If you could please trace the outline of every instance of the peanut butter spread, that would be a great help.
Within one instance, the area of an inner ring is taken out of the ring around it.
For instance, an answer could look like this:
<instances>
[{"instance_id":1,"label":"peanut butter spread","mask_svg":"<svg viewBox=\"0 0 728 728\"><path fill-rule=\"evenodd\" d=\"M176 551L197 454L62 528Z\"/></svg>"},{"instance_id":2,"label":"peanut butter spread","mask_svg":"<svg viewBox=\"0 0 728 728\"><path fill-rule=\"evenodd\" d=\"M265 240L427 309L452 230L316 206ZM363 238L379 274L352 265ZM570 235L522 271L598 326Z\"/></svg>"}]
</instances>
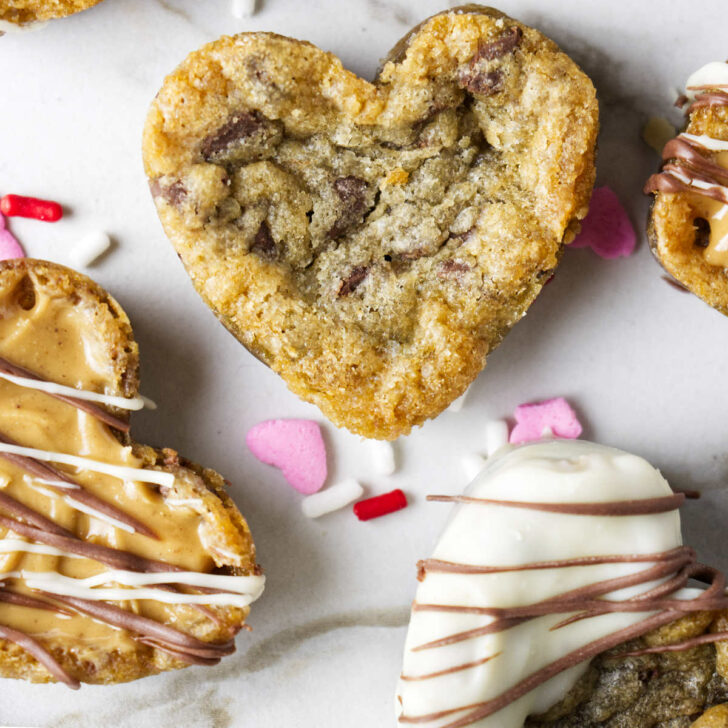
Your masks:
<instances>
[{"instance_id":1,"label":"peanut butter spread","mask_svg":"<svg viewBox=\"0 0 728 728\"><path fill-rule=\"evenodd\" d=\"M201 653L199 640L180 631L194 614L195 634L202 636L220 620L200 592L211 593L210 602L238 613L262 591L262 576L209 574L229 557L243 564L235 541L217 541L205 516L206 502L180 490L178 481L190 476L148 467L142 460L144 449L88 411L33 387L33 379L21 384L2 378L0 382L0 638L19 632L47 650L75 654L80 661L103 651L119 654L138 651L140 643L152 644L184 662L216 661L220 657ZM0 270L0 358L45 380L89 392L117 395L115 367L106 342L97 327L96 308L63 295L46 292L32 274L16 285L3 287ZM225 599L226 587L209 592L210 578L219 580L240 580ZM52 458L70 455L88 460L89 468L59 463ZM149 582L150 573L180 572L180 584L160 576L159 583ZM29 456L6 451L18 446L39 451ZM153 621L167 629L160 644ZM50 671L57 678L70 677L67 670ZM110 465L132 470L103 472ZM96 559L86 549L102 548ZM99 576L94 583L80 581Z\"/></svg>"}]
</instances>

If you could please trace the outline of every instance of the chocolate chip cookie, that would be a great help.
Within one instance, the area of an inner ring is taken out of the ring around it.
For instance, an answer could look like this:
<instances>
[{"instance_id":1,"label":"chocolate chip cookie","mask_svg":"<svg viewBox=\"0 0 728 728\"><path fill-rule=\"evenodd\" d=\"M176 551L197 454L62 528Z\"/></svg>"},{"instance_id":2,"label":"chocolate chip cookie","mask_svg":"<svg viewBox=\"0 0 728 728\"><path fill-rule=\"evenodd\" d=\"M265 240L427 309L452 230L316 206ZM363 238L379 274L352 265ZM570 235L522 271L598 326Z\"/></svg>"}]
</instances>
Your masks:
<instances>
[{"instance_id":1,"label":"chocolate chip cookie","mask_svg":"<svg viewBox=\"0 0 728 728\"><path fill-rule=\"evenodd\" d=\"M541 33L490 8L471 5L442 13L426 20L396 46L371 84L344 69L339 59L306 42L267 33L248 33L220 39L191 54L165 81L151 107L144 132L144 163L160 219L200 295L229 330L304 399L316 404L333 422L368 437L393 439L442 411L465 390L485 365L486 356L524 314L551 274L586 211L593 183L598 111L593 85L573 61Z\"/></svg>"},{"instance_id":2,"label":"chocolate chip cookie","mask_svg":"<svg viewBox=\"0 0 728 728\"><path fill-rule=\"evenodd\" d=\"M40 22L63 17L76 13L91 7L101 2L101 0L0 0L0 20L12 23L20 26L31 23Z\"/></svg>"}]
</instances>

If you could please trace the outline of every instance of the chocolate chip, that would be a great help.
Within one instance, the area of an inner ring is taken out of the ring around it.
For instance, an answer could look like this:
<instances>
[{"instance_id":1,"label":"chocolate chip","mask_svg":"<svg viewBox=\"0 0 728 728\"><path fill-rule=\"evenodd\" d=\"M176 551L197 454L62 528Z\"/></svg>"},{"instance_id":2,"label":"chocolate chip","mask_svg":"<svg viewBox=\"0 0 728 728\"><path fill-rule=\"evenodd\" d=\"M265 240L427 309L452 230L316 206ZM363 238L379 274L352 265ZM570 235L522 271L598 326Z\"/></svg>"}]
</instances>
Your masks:
<instances>
[{"instance_id":1,"label":"chocolate chip","mask_svg":"<svg viewBox=\"0 0 728 728\"><path fill-rule=\"evenodd\" d=\"M338 296L342 297L350 294L362 283L368 274L369 269L365 266L357 266L352 269L348 277L342 280L338 292Z\"/></svg>"},{"instance_id":2,"label":"chocolate chip","mask_svg":"<svg viewBox=\"0 0 728 728\"><path fill-rule=\"evenodd\" d=\"M343 204L343 208L341 212L328 233L328 237L334 239L341 236L351 227L360 221L366 208L366 198L368 187L366 181L355 176L338 177L333 184L334 190Z\"/></svg>"},{"instance_id":3,"label":"chocolate chip","mask_svg":"<svg viewBox=\"0 0 728 728\"><path fill-rule=\"evenodd\" d=\"M245 111L236 113L221 127L203 140L200 147L200 152L203 158L209 162L220 161L234 155L238 148L253 136L264 136L266 121L257 111L249 112Z\"/></svg>"},{"instance_id":4,"label":"chocolate chip","mask_svg":"<svg viewBox=\"0 0 728 728\"><path fill-rule=\"evenodd\" d=\"M492 67L488 68L484 67L488 62L499 59L515 50L522 40L523 32L519 27L513 26L502 36L492 41L480 44L476 53L465 68L461 69L458 78L460 86L472 93L484 96L492 95L502 90L504 79L502 70Z\"/></svg>"},{"instance_id":5,"label":"chocolate chip","mask_svg":"<svg viewBox=\"0 0 728 728\"><path fill-rule=\"evenodd\" d=\"M479 72L469 71L462 73L459 78L460 85L471 93L486 96L492 95L502 90L503 86L503 72L498 69L493 71Z\"/></svg>"},{"instance_id":6,"label":"chocolate chip","mask_svg":"<svg viewBox=\"0 0 728 728\"><path fill-rule=\"evenodd\" d=\"M705 218L699 217L694 219L694 225L696 230L695 234L694 245L703 248L708 248L710 241L710 234L711 230L709 222Z\"/></svg>"},{"instance_id":7,"label":"chocolate chip","mask_svg":"<svg viewBox=\"0 0 728 728\"><path fill-rule=\"evenodd\" d=\"M260 256L271 260L277 257L277 250L275 242L271 234L270 229L266 221L263 221L260 226L255 236L252 244L250 250Z\"/></svg>"},{"instance_id":8,"label":"chocolate chip","mask_svg":"<svg viewBox=\"0 0 728 728\"><path fill-rule=\"evenodd\" d=\"M523 36L522 30L516 26L512 26L505 34L494 40L486 43L480 43L477 52L473 59L475 62L482 59L488 61L496 59L514 51L521 41Z\"/></svg>"},{"instance_id":9,"label":"chocolate chip","mask_svg":"<svg viewBox=\"0 0 728 728\"><path fill-rule=\"evenodd\" d=\"M451 259L443 260L437 272L438 277L442 279L453 279L460 280L464 274L470 271L470 266L464 262Z\"/></svg>"},{"instance_id":10,"label":"chocolate chip","mask_svg":"<svg viewBox=\"0 0 728 728\"><path fill-rule=\"evenodd\" d=\"M158 179L150 181L150 191L155 199L161 199L174 206L178 207L187 198L187 190L181 181L177 180L171 184L164 184Z\"/></svg>"}]
</instances>

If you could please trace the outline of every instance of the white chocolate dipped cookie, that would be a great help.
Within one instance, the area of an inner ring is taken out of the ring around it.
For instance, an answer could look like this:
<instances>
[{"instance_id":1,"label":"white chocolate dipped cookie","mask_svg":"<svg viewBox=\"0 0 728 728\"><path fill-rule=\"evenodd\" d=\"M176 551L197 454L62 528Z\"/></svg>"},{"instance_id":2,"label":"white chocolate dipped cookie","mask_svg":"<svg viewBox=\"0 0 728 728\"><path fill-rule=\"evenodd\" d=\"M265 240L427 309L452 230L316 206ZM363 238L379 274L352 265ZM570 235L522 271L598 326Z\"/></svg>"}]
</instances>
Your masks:
<instances>
[{"instance_id":1,"label":"white chocolate dipped cookie","mask_svg":"<svg viewBox=\"0 0 728 728\"><path fill-rule=\"evenodd\" d=\"M724 575L697 563L694 551L682 544L678 510L686 495L673 492L661 474L642 458L618 450L581 441L552 441L505 449L490 461L463 496L432 497L457 504L432 557L419 563L420 584L413 607L397 698L398 725L431 728L521 728L525 725L558 728L687 726L720 699L716 686L727 687L721 656L727 636L719 611L727 606ZM704 589L687 588L691 577L709 583Z\"/></svg>"}]
</instances>

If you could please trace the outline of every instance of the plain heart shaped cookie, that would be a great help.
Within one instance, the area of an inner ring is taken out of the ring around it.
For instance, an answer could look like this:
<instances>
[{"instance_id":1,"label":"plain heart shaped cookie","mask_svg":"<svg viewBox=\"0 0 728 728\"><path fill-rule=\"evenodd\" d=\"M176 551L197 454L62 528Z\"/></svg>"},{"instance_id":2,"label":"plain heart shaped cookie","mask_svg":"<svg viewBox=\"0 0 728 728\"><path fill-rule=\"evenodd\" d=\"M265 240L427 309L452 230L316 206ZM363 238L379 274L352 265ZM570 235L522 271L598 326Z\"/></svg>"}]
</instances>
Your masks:
<instances>
[{"instance_id":1,"label":"plain heart shaped cookie","mask_svg":"<svg viewBox=\"0 0 728 728\"><path fill-rule=\"evenodd\" d=\"M20 26L27 24L41 22L67 16L89 8L101 2L101 0L0 0L0 20Z\"/></svg>"},{"instance_id":2,"label":"plain heart shaped cookie","mask_svg":"<svg viewBox=\"0 0 728 728\"><path fill-rule=\"evenodd\" d=\"M593 181L598 110L593 85L577 66L544 35L494 10L471 5L430 17L397 45L372 84L344 69L338 58L305 42L266 33L249 33L218 40L191 54L165 81L150 110L144 134L145 167L161 221L200 295L223 323L255 355L281 375L293 392L317 405L333 422L368 437L393 439L445 409L483 369L486 356L522 316L556 266L564 242L570 240L586 212Z\"/></svg>"},{"instance_id":3,"label":"plain heart shaped cookie","mask_svg":"<svg viewBox=\"0 0 728 728\"><path fill-rule=\"evenodd\" d=\"M212 665L235 650L234 636L243 626L251 603L264 589L249 528L225 490L225 480L214 471L188 462L171 449L160 450L136 443L129 435L129 412L144 404L138 394L138 351L126 313L106 292L86 277L52 263L26 259L0 262L0 675L39 682L60 681L77 688L80 682L107 683L123 682L191 664Z\"/></svg>"}]
</instances>

